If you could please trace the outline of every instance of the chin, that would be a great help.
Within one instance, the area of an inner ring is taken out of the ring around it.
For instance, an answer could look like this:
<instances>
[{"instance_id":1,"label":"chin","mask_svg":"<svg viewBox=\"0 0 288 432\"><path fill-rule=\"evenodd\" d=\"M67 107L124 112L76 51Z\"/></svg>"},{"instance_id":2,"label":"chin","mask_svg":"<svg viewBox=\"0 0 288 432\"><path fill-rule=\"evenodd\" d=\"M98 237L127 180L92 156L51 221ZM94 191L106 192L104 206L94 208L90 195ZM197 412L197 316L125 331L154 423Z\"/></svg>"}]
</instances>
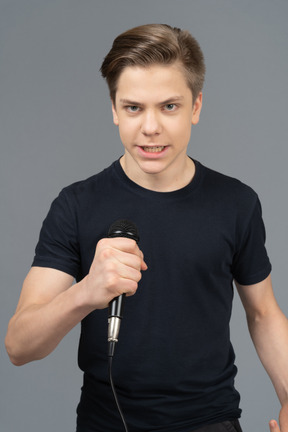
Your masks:
<instances>
[{"instance_id":1,"label":"chin","mask_svg":"<svg viewBox=\"0 0 288 432\"><path fill-rule=\"evenodd\" d=\"M163 163L156 162L150 161L149 162L141 163L139 163L139 166L142 172L146 173L144 174L149 174L154 175L161 174L166 168L166 164L165 167Z\"/></svg>"}]
</instances>

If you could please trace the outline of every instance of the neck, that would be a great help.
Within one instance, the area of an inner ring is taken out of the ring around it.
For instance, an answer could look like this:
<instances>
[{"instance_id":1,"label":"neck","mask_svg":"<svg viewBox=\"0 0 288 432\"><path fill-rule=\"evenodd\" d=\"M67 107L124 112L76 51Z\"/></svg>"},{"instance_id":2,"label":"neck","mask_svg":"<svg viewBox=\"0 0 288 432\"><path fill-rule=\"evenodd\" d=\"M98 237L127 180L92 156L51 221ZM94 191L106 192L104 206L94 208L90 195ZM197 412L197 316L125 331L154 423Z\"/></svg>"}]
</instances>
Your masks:
<instances>
[{"instance_id":1,"label":"neck","mask_svg":"<svg viewBox=\"0 0 288 432\"><path fill-rule=\"evenodd\" d=\"M126 175L134 182L142 187L146 189L152 190L156 192L170 192L181 189L189 184L192 180L195 174L195 164L187 155L181 167L178 166L176 170L172 168L166 172L156 173L146 173L140 169L131 169L130 165L127 160L127 156L126 154L120 159L120 163Z\"/></svg>"}]
</instances>

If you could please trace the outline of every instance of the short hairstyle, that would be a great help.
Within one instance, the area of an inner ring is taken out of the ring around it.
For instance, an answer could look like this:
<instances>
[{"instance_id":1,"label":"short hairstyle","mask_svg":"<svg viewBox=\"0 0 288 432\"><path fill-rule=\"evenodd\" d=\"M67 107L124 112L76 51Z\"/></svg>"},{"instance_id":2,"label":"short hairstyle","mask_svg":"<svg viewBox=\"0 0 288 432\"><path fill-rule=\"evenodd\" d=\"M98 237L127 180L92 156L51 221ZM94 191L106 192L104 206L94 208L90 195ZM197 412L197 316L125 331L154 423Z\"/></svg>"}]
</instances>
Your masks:
<instances>
[{"instance_id":1,"label":"short hairstyle","mask_svg":"<svg viewBox=\"0 0 288 432\"><path fill-rule=\"evenodd\" d=\"M148 67L152 65L170 65L178 62L182 68L187 81L187 85L192 90L193 104L203 87L205 74L205 66L203 54L198 42L188 31L184 30L164 24L148 24L133 28L119 35L114 41L111 49L104 59L100 69L102 76L106 79L109 89L111 98L114 104L116 95L118 81L121 74L126 67L136 66L141 67Z\"/></svg>"}]
</instances>

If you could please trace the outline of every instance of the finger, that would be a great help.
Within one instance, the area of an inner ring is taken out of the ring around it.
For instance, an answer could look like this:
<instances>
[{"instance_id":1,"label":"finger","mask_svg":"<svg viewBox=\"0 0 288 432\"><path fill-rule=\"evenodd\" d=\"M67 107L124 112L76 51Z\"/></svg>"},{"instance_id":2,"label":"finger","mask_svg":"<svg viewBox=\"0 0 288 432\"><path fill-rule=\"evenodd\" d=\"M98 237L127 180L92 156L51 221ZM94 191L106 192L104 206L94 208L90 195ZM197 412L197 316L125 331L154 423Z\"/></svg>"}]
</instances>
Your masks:
<instances>
[{"instance_id":1,"label":"finger","mask_svg":"<svg viewBox=\"0 0 288 432\"><path fill-rule=\"evenodd\" d=\"M146 271L148 268L148 266L144 260L144 255L142 251L140 249L142 261L141 262L141 269L142 271Z\"/></svg>"},{"instance_id":2,"label":"finger","mask_svg":"<svg viewBox=\"0 0 288 432\"><path fill-rule=\"evenodd\" d=\"M104 242L103 250L106 249L106 252L109 256L109 253L115 258L122 263L128 266L132 267L136 269L145 271L148 267L144 260L144 255L134 240L123 238L114 238L112 243L108 243Z\"/></svg>"},{"instance_id":3,"label":"finger","mask_svg":"<svg viewBox=\"0 0 288 432\"><path fill-rule=\"evenodd\" d=\"M145 261L143 260L142 259L141 265L141 269L142 271L146 271L148 268L148 267Z\"/></svg>"},{"instance_id":4,"label":"finger","mask_svg":"<svg viewBox=\"0 0 288 432\"><path fill-rule=\"evenodd\" d=\"M141 269L141 265L140 258L135 256L130 258L123 256L123 252L119 260L114 258L106 261L103 267L103 274L105 275L106 285L111 288L115 288L121 290L120 294L123 292L127 292L126 290L122 291L123 289L123 283L125 287L126 281L130 281L135 282L132 286L133 292L137 287L137 285L140 280L142 276Z\"/></svg>"},{"instance_id":5,"label":"finger","mask_svg":"<svg viewBox=\"0 0 288 432\"><path fill-rule=\"evenodd\" d=\"M132 255L135 255L141 258L141 262L140 266L141 270L147 270L148 267L144 260L144 255L142 251L139 248L135 240L130 239L126 238L118 238L108 239L114 242L110 244L113 249L114 249L122 251Z\"/></svg>"},{"instance_id":6,"label":"finger","mask_svg":"<svg viewBox=\"0 0 288 432\"><path fill-rule=\"evenodd\" d=\"M138 253L140 256L140 251L137 244L135 240L129 238L123 237L116 237L114 238L104 238L100 241L107 245L120 250L131 253Z\"/></svg>"},{"instance_id":7,"label":"finger","mask_svg":"<svg viewBox=\"0 0 288 432\"><path fill-rule=\"evenodd\" d=\"M98 243L98 248L101 249L110 249L117 250L135 255L139 256L142 260L144 256L142 252L139 248L135 240L126 238L118 237L114 238L105 238L101 239Z\"/></svg>"},{"instance_id":8,"label":"finger","mask_svg":"<svg viewBox=\"0 0 288 432\"><path fill-rule=\"evenodd\" d=\"M119 251L115 251L115 253L114 258L120 263L130 268L131 268L141 272L143 266L145 268L147 267L143 260L141 256L130 253Z\"/></svg>"},{"instance_id":9,"label":"finger","mask_svg":"<svg viewBox=\"0 0 288 432\"><path fill-rule=\"evenodd\" d=\"M103 238L99 240L97 244L96 251L98 250L109 249L114 249L130 253L135 253L138 248L138 247L135 241L131 239L125 238L117 237L115 238Z\"/></svg>"},{"instance_id":10,"label":"finger","mask_svg":"<svg viewBox=\"0 0 288 432\"><path fill-rule=\"evenodd\" d=\"M142 276L141 272L139 268L135 268L131 266L124 265L120 265L119 268L118 273L120 278L124 279L128 279L134 281L138 283L140 280Z\"/></svg>"},{"instance_id":11,"label":"finger","mask_svg":"<svg viewBox=\"0 0 288 432\"><path fill-rule=\"evenodd\" d=\"M273 420L272 419L269 423L270 432L280 432L280 429L278 425L277 421Z\"/></svg>"}]
</instances>

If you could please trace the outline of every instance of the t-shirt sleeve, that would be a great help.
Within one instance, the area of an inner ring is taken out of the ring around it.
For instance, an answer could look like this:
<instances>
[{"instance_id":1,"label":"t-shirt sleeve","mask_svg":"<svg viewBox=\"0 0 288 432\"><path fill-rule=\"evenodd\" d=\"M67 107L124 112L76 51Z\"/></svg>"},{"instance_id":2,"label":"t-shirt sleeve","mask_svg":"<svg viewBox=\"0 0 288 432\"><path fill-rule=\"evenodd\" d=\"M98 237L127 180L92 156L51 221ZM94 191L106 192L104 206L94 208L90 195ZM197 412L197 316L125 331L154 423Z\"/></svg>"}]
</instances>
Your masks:
<instances>
[{"instance_id":1,"label":"t-shirt sleeve","mask_svg":"<svg viewBox=\"0 0 288 432\"><path fill-rule=\"evenodd\" d=\"M44 221L41 229L38 243L36 247L35 254L32 266L47 267L56 269L68 273L77 279L80 271L80 259L79 246L77 238L77 218L71 200L64 189L53 202L46 218Z\"/></svg>"},{"instance_id":2,"label":"t-shirt sleeve","mask_svg":"<svg viewBox=\"0 0 288 432\"><path fill-rule=\"evenodd\" d=\"M265 279L270 274L272 267L268 257L265 245L266 235L265 228L262 217L262 211L260 202L257 195L248 218L244 218L241 213L239 225L242 225L241 230L239 230L237 242L237 249L234 258L232 271L235 280L242 285L250 285L258 283Z\"/></svg>"}]
</instances>

